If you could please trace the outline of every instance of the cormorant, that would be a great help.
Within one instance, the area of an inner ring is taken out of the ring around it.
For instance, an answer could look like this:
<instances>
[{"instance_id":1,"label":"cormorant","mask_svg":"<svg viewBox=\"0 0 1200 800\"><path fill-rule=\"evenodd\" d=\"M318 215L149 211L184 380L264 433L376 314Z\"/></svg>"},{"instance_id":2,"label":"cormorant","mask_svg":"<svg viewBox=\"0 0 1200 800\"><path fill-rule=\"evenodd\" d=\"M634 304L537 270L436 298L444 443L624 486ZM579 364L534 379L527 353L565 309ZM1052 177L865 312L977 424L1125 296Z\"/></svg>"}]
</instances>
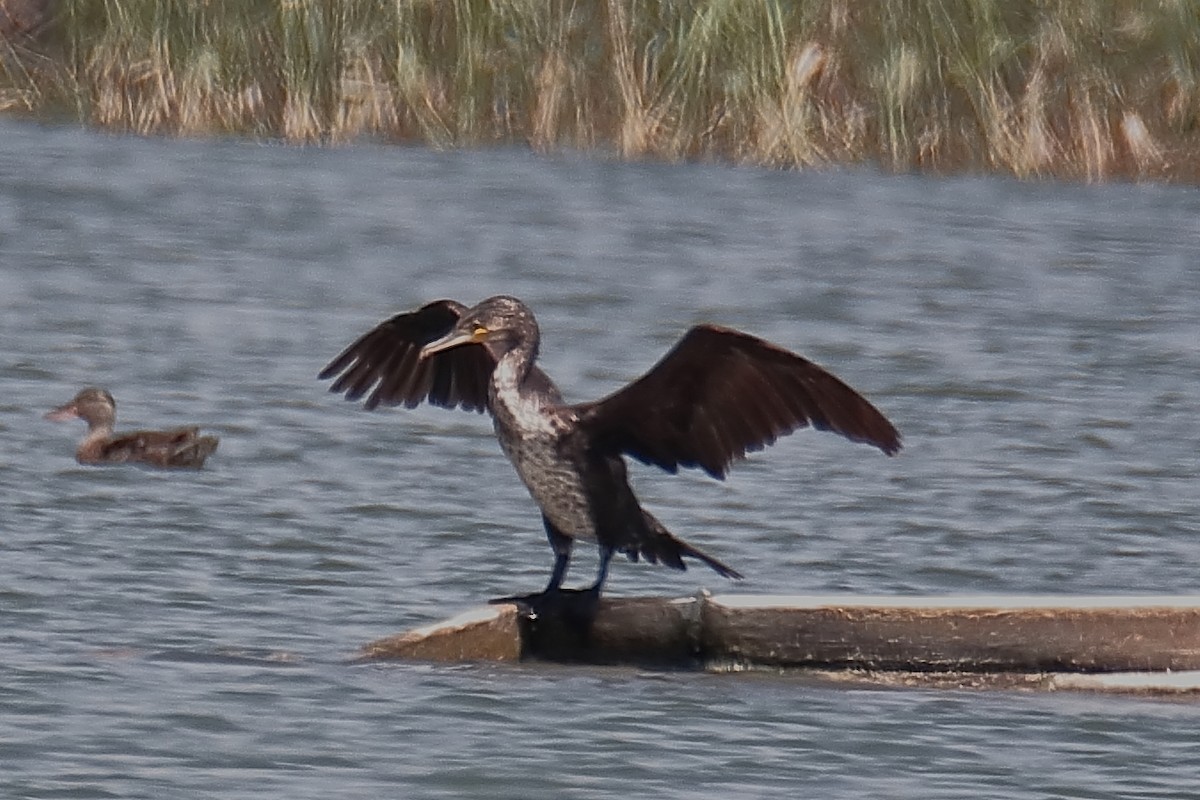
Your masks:
<instances>
[{"instance_id":1,"label":"cormorant","mask_svg":"<svg viewBox=\"0 0 1200 800\"><path fill-rule=\"evenodd\" d=\"M515 298L497 295L469 308L452 300L439 300L386 320L352 343L319 373L319 379L337 378L329 389L355 402L366 396L365 409L398 404L411 408L425 401L441 407L491 412L500 444L539 507L555 561L548 585L541 593L492 601L523 601L533 605L561 592L575 540L597 542L601 553L597 579L585 593L597 599L614 552L683 570L686 558L698 559L725 577L740 578L740 573L671 534L655 517L641 507L628 482L624 454L674 473L681 467L697 467L720 480L734 460L806 425L876 446L889 456L901 449L899 432L872 404L831 373L804 358L749 334L715 325L696 325L645 375L602 400L568 405L550 378L536 364L540 332L530 308Z\"/></svg>"}]
</instances>

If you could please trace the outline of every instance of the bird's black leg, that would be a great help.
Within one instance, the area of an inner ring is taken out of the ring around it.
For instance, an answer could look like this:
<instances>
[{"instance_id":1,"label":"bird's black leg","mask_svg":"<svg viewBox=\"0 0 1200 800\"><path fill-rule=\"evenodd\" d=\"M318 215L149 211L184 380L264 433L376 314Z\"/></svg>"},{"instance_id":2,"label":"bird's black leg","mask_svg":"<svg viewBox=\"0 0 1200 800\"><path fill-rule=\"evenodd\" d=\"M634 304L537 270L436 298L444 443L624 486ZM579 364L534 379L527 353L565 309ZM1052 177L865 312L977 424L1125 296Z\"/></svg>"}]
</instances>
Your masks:
<instances>
[{"instance_id":1,"label":"bird's black leg","mask_svg":"<svg viewBox=\"0 0 1200 800\"><path fill-rule=\"evenodd\" d=\"M573 541L543 516L544 524L549 542L555 554L555 562L550 579L545 589L538 593L498 598L488 601L493 604L513 603L517 605L528 622L537 621L536 625L543 632L530 635L541 636L547 630L558 630L557 634L546 634L551 640L569 630L569 639L586 634L595 615L599 595L613 551L610 547L601 547L600 573L595 584L588 589L563 589L562 584L568 571Z\"/></svg>"},{"instance_id":2,"label":"bird's black leg","mask_svg":"<svg viewBox=\"0 0 1200 800\"><path fill-rule=\"evenodd\" d=\"M603 585L606 579L609 566L615 552L613 547L606 545L600 544L599 565L597 577L594 583L587 591L594 594L598 600Z\"/></svg>"},{"instance_id":3,"label":"bird's black leg","mask_svg":"<svg viewBox=\"0 0 1200 800\"><path fill-rule=\"evenodd\" d=\"M544 524L549 542L555 554L555 561L550 579L543 593L548 593L560 590L561 586L569 567L573 540L557 530L547 518L543 517Z\"/></svg>"},{"instance_id":4,"label":"bird's black leg","mask_svg":"<svg viewBox=\"0 0 1200 800\"><path fill-rule=\"evenodd\" d=\"M548 584L542 592L524 595L517 595L495 598L488 602L493 604L516 603L532 607L537 604L545 601L551 596L562 592L561 586L569 567L573 543L573 539L559 531L548 518L543 515L543 521L549 543L555 555L555 561Z\"/></svg>"}]
</instances>

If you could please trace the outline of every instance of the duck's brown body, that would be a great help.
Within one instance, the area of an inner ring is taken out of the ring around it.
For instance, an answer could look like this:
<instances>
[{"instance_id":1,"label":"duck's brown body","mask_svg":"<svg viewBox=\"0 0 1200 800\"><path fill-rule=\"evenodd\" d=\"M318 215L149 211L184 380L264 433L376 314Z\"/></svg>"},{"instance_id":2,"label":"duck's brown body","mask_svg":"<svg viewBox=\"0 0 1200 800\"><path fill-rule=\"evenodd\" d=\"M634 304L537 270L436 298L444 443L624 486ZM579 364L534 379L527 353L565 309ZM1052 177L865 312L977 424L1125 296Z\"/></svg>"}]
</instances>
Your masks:
<instances>
[{"instance_id":1,"label":"duck's brown body","mask_svg":"<svg viewBox=\"0 0 1200 800\"><path fill-rule=\"evenodd\" d=\"M80 391L70 402L47 413L44 418L57 421L79 418L88 423L88 432L77 448L76 459L81 464L101 464L136 463L165 468L200 468L208 456L216 450L219 439L211 435L200 435L198 427L185 427L166 430L150 430L114 433L115 415L115 401L105 389L90 387Z\"/></svg>"}]
</instances>

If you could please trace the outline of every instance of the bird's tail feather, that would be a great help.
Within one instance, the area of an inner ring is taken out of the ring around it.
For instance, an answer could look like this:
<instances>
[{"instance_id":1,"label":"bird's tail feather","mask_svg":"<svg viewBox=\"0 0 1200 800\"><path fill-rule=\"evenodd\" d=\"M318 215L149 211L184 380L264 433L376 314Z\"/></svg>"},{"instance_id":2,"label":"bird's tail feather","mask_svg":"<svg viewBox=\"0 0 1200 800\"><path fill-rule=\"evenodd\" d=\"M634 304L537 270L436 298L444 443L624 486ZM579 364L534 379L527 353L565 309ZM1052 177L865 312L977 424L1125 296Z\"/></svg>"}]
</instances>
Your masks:
<instances>
[{"instance_id":1,"label":"bird's tail feather","mask_svg":"<svg viewBox=\"0 0 1200 800\"><path fill-rule=\"evenodd\" d=\"M704 563L724 577L735 579L742 579L742 575L734 569L673 535L653 515L643 510L645 524L650 535L636 546L621 548L621 552L636 562L640 557L651 563L661 563L674 569L683 570L687 568L684 557L694 558Z\"/></svg>"}]
</instances>

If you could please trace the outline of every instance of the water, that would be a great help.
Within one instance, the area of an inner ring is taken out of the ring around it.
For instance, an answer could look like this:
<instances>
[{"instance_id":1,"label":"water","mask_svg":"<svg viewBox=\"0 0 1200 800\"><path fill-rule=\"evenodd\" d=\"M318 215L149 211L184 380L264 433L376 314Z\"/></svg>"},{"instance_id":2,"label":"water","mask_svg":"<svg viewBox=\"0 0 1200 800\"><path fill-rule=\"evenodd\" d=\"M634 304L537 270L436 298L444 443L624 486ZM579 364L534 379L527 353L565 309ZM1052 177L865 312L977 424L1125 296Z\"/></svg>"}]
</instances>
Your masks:
<instances>
[{"instance_id":1,"label":"water","mask_svg":"<svg viewBox=\"0 0 1200 800\"><path fill-rule=\"evenodd\" d=\"M760 334L823 362L874 400L901 427L907 448L893 460L829 435L801 432L739 466L727 483L634 468L642 500L673 530L748 575L739 592L1180 594L1200 590L1200 501L1195 486L1200 410L1200 195L1188 188L1028 184L990 178L885 177L869 171L793 174L692 165L619 164L508 151L457 153L368 146L323 151L219 141L132 139L8 122L0 125L0 643L0 797L543 798L877 796L890 798L1197 796L1196 706L1089 695L840 689L799 679L523 666L349 665L361 644L543 582L552 562L535 512L480 417L434 409L366 413L326 391L314 375L345 343L387 315L442 296L471 302L501 291L526 298L542 321L545 366L572 399L598 398L648 368L692 322L716 321ZM198 423L222 436L221 447L200 474L81 468L70 457L82 427L43 422L41 414L93 382L112 389L125 427ZM680 595L725 585L711 572L677 572L617 562L610 592ZM588 581L596 561L582 550L572 578Z\"/></svg>"}]
</instances>

